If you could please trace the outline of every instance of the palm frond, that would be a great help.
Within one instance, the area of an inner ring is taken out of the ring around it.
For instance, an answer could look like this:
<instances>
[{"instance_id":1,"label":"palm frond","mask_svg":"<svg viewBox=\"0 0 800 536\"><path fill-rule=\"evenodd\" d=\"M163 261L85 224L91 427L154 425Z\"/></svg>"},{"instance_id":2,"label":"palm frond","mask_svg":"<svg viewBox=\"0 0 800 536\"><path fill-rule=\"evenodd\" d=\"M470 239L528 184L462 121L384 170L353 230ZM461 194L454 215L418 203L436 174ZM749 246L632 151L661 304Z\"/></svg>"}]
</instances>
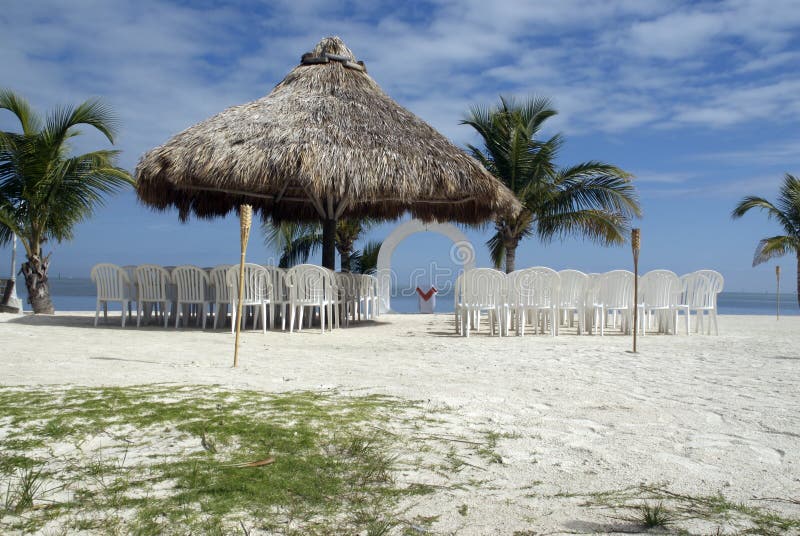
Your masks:
<instances>
[{"instance_id":1,"label":"palm frond","mask_svg":"<svg viewBox=\"0 0 800 536\"><path fill-rule=\"evenodd\" d=\"M18 119L25 135L33 135L41 130L42 126L42 121L26 100L12 91L5 89L0 89L0 109L6 109L13 113Z\"/></svg>"},{"instance_id":2,"label":"palm frond","mask_svg":"<svg viewBox=\"0 0 800 536\"><path fill-rule=\"evenodd\" d=\"M541 241L549 241L556 237L563 238L570 236L577 236L607 246L624 244L630 232L630 220L621 214L600 210L587 209L553 214L539 219L537 229L537 234Z\"/></svg>"},{"instance_id":3,"label":"palm frond","mask_svg":"<svg viewBox=\"0 0 800 536\"><path fill-rule=\"evenodd\" d=\"M373 275L377 270L377 262L380 249L382 245L382 241L368 241L361 250L354 252L351 258L351 266L354 273L368 274Z\"/></svg>"},{"instance_id":4,"label":"palm frond","mask_svg":"<svg viewBox=\"0 0 800 536\"><path fill-rule=\"evenodd\" d=\"M800 241L797 237L783 236L772 236L774 237L765 238L759 241L754 254L753 263L754 267L775 258L781 257L787 254L800 252Z\"/></svg>"},{"instance_id":5,"label":"palm frond","mask_svg":"<svg viewBox=\"0 0 800 536\"><path fill-rule=\"evenodd\" d=\"M753 209L758 209L767 213L768 219L777 221L786 232L790 234L797 233L797 228L793 223L788 215L782 211L772 203L763 198L755 196L747 196L732 210L731 217L734 219L740 218L749 211Z\"/></svg>"},{"instance_id":6,"label":"palm frond","mask_svg":"<svg viewBox=\"0 0 800 536\"><path fill-rule=\"evenodd\" d=\"M557 194L553 196L553 202L556 210L568 210L595 209L618 213L629 218L641 216L641 210L635 187L627 178L627 174L615 167L606 165L599 166L592 162L588 162L556 173Z\"/></svg>"},{"instance_id":7,"label":"palm frond","mask_svg":"<svg viewBox=\"0 0 800 536\"><path fill-rule=\"evenodd\" d=\"M311 255L316 253L322 247L322 228L320 223L302 223L284 222L278 225L267 222L262 225L265 238L265 245L270 247L280 255L279 266L285 268L307 262Z\"/></svg>"},{"instance_id":8,"label":"palm frond","mask_svg":"<svg viewBox=\"0 0 800 536\"><path fill-rule=\"evenodd\" d=\"M47 143L54 147L60 146L65 140L79 133L74 127L83 124L90 125L102 133L113 144L117 128L118 121L108 105L99 99L90 99L75 107L71 106L65 106L54 109L47 117L46 124L42 134Z\"/></svg>"},{"instance_id":9,"label":"palm frond","mask_svg":"<svg viewBox=\"0 0 800 536\"><path fill-rule=\"evenodd\" d=\"M497 231L486 243L489 250L494 269L501 269L505 261L506 254L506 250L502 235L500 231Z\"/></svg>"}]
</instances>

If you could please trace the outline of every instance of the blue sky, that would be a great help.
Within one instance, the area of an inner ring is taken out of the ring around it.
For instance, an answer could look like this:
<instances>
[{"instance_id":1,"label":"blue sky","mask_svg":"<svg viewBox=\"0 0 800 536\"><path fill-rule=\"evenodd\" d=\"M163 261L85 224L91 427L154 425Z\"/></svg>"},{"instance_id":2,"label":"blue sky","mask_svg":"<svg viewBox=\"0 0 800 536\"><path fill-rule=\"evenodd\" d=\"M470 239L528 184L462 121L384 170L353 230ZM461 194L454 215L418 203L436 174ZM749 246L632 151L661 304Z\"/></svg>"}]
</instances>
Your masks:
<instances>
[{"instance_id":1,"label":"blue sky","mask_svg":"<svg viewBox=\"0 0 800 536\"><path fill-rule=\"evenodd\" d=\"M564 166L591 159L611 162L634 174L643 207L641 269L666 268L682 273L702 268L715 268L726 276L726 290L773 290L775 262L751 269L753 249L760 238L778 233L778 227L756 212L734 223L729 215L733 205L747 193L774 198L784 173L800 174L800 2L796 0L690 2L662 0L458 1L403 2L387 1L162 2L6 0L0 13L0 85L24 95L40 111L99 95L112 105L121 119L120 165L132 171L141 155L176 133L228 107L266 95L323 36L339 35L367 66L370 74L388 94L461 146L478 142L470 128L459 124L470 106L496 104L499 95L548 96L560 114L550 121L545 135L561 131L567 140L559 162ZM132 190L114 197L77 231L73 241L52 246L52 276L86 276L95 262L214 265L238 260L238 222L233 218L179 224L176 211L157 213L139 204ZM517 266L542 265L595 272L631 266L630 247L603 248L574 237L548 244L525 240L517 253ZM416 267L450 263L448 239L428 233L411 237L398 248L392 262L402 278ZM479 265L490 264L484 243L491 230L467 230L476 247ZM250 240L249 259L265 262L271 257L258 230ZM87 130L76 150L107 146L102 137ZM0 111L0 129L19 129L12 115ZM381 239L391 233L394 223L374 229L368 238ZM0 276L8 272L9 248L0 249ZM779 260L790 282L795 259Z\"/></svg>"}]
</instances>

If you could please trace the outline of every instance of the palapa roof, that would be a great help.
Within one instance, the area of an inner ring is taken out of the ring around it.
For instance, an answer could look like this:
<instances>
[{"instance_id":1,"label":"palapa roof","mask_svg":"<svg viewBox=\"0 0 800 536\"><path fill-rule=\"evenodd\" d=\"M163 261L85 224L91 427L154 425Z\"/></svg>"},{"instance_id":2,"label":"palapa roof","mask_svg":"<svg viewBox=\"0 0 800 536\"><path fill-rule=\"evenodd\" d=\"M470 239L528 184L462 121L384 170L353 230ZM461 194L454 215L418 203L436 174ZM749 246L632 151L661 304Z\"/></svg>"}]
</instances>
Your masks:
<instances>
[{"instance_id":1,"label":"palapa roof","mask_svg":"<svg viewBox=\"0 0 800 536\"><path fill-rule=\"evenodd\" d=\"M512 193L476 161L422 120L393 101L367 73L365 68L337 36L323 39L267 96L252 102L230 108L183 131L142 157L136 169L138 197L146 204L161 210L176 206L183 221L192 213L200 217L221 216L246 202L276 222L320 220L322 214L348 218L369 217L392 220L407 212L425 221L444 220L473 223L501 214L516 214L520 205Z\"/></svg>"}]
</instances>

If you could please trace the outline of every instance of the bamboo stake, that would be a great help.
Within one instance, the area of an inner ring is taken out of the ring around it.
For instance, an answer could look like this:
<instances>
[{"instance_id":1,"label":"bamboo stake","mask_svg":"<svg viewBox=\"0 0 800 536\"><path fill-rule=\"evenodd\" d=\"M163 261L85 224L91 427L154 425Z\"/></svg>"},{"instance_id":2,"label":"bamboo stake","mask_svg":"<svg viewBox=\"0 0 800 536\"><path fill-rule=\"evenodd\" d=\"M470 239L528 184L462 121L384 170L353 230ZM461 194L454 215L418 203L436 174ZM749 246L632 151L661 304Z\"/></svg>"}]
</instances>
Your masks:
<instances>
[{"instance_id":1,"label":"bamboo stake","mask_svg":"<svg viewBox=\"0 0 800 536\"><path fill-rule=\"evenodd\" d=\"M638 319L638 264L640 248L640 228L633 228L631 234L631 240L634 264L634 289L633 332L633 353L637 353L637 341Z\"/></svg>"},{"instance_id":2,"label":"bamboo stake","mask_svg":"<svg viewBox=\"0 0 800 536\"><path fill-rule=\"evenodd\" d=\"M252 205L240 205L241 241L241 251L239 277L239 282L237 312L234 359L233 367L238 367L238 355L240 335L242 320L242 295L244 291L244 269L246 252L252 220Z\"/></svg>"},{"instance_id":3,"label":"bamboo stake","mask_svg":"<svg viewBox=\"0 0 800 536\"><path fill-rule=\"evenodd\" d=\"M780 316L780 266L777 264L775 270L777 283L776 296L776 320L779 320Z\"/></svg>"}]
</instances>

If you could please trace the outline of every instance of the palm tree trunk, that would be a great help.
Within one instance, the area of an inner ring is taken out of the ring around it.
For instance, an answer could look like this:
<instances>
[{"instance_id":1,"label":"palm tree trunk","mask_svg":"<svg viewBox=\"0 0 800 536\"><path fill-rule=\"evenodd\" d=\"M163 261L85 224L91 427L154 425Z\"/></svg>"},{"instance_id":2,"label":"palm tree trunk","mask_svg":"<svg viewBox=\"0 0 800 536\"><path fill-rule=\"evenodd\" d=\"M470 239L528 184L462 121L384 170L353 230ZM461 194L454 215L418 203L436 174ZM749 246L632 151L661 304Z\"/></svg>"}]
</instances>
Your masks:
<instances>
[{"instance_id":1,"label":"palm tree trunk","mask_svg":"<svg viewBox=\"0 0 800 536\"><path fill-rule=\"evenodd\" d=\"M39 255L27 256L27 261L21 265L21 271L24 276L29 298L28 299L35 314L54 314L54 308L51 300L48 282L47 272L49 265L49 255L42 259Z\"/></svg>"},{"instance_id":2,"label":"palm tree trunk","mask_svg":"<svg viewBox=\"0 0 800 536\"><path fill-rule=\"evenodd\" d=\"M507 244L506 247L506 258L505 263L506 273L512 273L515 269L515 265L516 251L517 245L515 244L511 245Z\"/></svg>"},{"instance_id":3,"label":"palm tree trunk","mask_svg":"<svg viewBox=\"0 0 800 536\"><path fill-rule=\"evenodd\" d=\"M797 298L798 304L800 307L800 250L798 250L796 256L797 254Z\"/></svg>"},{"instance_id":4,"label":"palm tree trunk","mask_svg":"<svg viewBox=\"0 0 800 536\"><path fill-rule=\"evenodd\" d=\"M325 219L323 222L322 266L331 270L335 270L335 260L336 250L335 246L336 226L336 219Z\"/></svg>"}]
</instances>

